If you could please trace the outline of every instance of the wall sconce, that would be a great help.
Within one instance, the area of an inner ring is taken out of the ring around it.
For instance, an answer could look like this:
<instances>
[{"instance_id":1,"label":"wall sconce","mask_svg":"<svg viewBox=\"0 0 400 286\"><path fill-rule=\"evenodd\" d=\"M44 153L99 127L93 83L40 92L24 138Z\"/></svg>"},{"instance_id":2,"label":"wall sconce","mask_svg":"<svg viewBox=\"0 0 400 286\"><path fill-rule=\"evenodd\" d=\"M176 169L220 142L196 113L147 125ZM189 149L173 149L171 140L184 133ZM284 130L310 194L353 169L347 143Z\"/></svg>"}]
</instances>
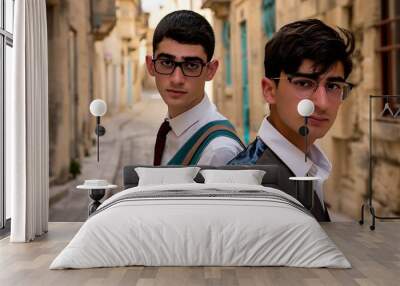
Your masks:
<instances>
[{"instance_id":1,"label":"wall sconce","mask_svg":"<svg viewBox=\"0 0 400 286\"><path fill-rule=\"evenodd\" d=\"M98 99L94 99L90 104L90 111L92 115L96 117L96 126L95 133L97 136L97 160L99 163L99 137L104 135L106 131L104 127L100 125L100 117L104 115L105 114L107 110L107 106L104 100Z\"/></svg>"},{"instance_id":2,"label":"wall sconce","mask_svg":"<svg viewBox=\"0 0 400 286\"><path fill-rule=\"evenodd\" d=\"M314 206L314 200L313 181L319 180L319 178L311 176L307 173L305 177L290 177L289 179L296 182L296 197L307 209L312 210ZM301 135L305 137L305 162L307 162L308 148L308 136L309 132L308 123L308 117L313 114L315 108L314 104L311 100L307 99L303 99L298 103L297 110L300 115L304 118L304 125L300 127L298 131Z\"/></svg>"},{"instance_id":3,"label":"wall sconce","mask_svg":"<svg viewBox=\"0 0 400 286\"><path fill-rule=\"evenodd\" d=\"M297 110L299 114L303 117L304 117L304 125L299 128L299 133L303 136L305 137L305 162L307 162L308 146L308 136L309 132L308 125L308 117L314 112L315 108L315 107L312 101L308 99L303 99L298 103Z\"/></svg>"}]
</instances>

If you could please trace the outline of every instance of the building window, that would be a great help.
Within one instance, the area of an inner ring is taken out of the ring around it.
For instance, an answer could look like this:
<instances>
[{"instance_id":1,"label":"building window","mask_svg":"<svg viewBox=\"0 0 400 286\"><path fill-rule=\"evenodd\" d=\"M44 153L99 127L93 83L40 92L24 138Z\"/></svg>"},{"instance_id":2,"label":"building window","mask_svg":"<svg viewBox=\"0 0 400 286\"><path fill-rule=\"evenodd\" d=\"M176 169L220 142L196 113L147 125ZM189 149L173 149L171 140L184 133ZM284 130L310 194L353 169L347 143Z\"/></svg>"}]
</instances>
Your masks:
<instances>
[{"instance_id":1,"label":"building window","mask_svg":"<svg viewBox=\"0 0 400 286\"><path fill-rule=\"evenodd\" d=\"M231 86L232 85L231 64L231 58L230 29L230 24L228 20L223 21L222 39L224 48L224 53L225 73L225 81L227 86Z\"/></svg>"},{"instance_id":2,"label":"building window","mask_svg":"<svg viewBox=\"0 0 400 286\"><path fill-rule=\"evenodd\" d=\"M263 27L264 31L268 38L271 38L273 34L276 30L275 19L275 0L262 0L262 13Z\"/></svg>"},{"instance_id":3,"label":"building window","mask_svg":"<svg viewBox=\"0 0 400 286\"><path fill-rule=\"evenodd\" d=\"M381 46L377 49L381 56L382 80L382 91L384 95L400 95L400 2L396 0L381 0L381 20L378 24L381 35ZM400 120L400 99L392 98L383 98L382 109L385 110L382 115L386 118L394 117Z\"/></svg>"},{"instance_id":4,"label":"building window","mask_svg":"<svg viewBox=\"0 0 400 286\"><path fill-rule=\"evenodd\" d=\"M5 114L5 107L6 99L11 95L11 79L13 63L12 51L13 43L14 0L0 0L0 229L4 228L7 219L11 217L10 210L10 194L6 193L5 182Z\"/></svg>"}]
</instances>

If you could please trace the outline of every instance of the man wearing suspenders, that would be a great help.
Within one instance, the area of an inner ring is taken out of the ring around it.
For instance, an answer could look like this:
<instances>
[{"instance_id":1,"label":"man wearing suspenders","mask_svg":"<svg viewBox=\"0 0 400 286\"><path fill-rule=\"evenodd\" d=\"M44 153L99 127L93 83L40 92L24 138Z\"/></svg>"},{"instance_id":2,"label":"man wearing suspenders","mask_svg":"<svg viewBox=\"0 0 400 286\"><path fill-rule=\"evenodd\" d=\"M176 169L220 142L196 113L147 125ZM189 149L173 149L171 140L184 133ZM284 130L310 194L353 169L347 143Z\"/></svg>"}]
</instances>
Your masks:
<instances>
[{"instance_id":1,"label":"man wearing suspenders","mask_svg":"<svg viewBox=\"0 0 400 286\"><path fill-rule=\"evenodd\" d=\"M281 177L285 179L286 192L295 193L295 183L288 178L292 176L302 177L306 174L322 178L315 186L314 206L312 212L318 221L330 221L329 215L324 205L322 187L323 181L328 178L331 171L331 163L320 148L313 143L326 134L334 122L339 108L344 99L349 95L352 85L346 81L352 69L351 55L354 49L354 37L349 31L342 29L336 30L315 19L292 22L284 26L278 31L266 45L264 62L265 76L262 80L263 97L270 106L270 115L262 121L257 138L248 147L229 163L233 165L256 164L276 164L282 166L284 171ZM299 129L304 123L304 118L297 113L297 105L301 99L309 99L313 101L315 110L308 120L309 160L305 163L304 154L306 148L303 136L299 134Z\"/></svg>"},{"instance_id":2,"label":"man wearing suspenders","mask_svg":"<svg viewBox=\"0 0 400 286\"><path fill-rule=\"evenodd\" d=\"M156 27L153 38L153 56L146 56L146 63L148 71L155 79L157 88L168 109L168 113L157 134L154 155L154 165L224 165L242 151L244 146L236 134L232 124L216 110L215 105L211 103L204 91L205 82L213 79L218 67L218 61L212 59L215 45L215 40L212 28L204 17L192 11L180 10L171 13L165 16Z\"/></svg>"}]
</instances>

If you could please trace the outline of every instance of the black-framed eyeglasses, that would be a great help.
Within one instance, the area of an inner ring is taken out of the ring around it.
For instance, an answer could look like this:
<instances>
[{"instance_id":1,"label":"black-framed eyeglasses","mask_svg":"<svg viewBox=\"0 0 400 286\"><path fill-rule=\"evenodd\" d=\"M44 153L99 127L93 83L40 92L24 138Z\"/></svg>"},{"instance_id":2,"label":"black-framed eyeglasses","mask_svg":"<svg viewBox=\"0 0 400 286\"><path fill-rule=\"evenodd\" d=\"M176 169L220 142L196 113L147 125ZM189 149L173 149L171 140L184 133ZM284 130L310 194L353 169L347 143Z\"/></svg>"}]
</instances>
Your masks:
<instances>
[{"instance_id":1,"label":"black-framed eyeglasses","mask_svg":"<svg viewBox=\"0 0 400 286\"><path fill-rule=\"evenodd\" d=\"M156 59L152 59L154 66L156 72L163 75L170 75L174 73L176 67L180 67L181 70L184 76L191 77L198 77L202 74L203 68L210 62L206 63L198 60L186 61L177 62L171 59L165 58L160 58Z\"/></svg>"},{"instance_id":2,"label":"black-framed eyeglasses","mask_svg":"<svg viewBox=\"0 0 400 286\"><path fill-rule=\"evenodd\" d=\"M317 90L322 80L318 80L302 75L289 74L285 77L270 78L275 80L282 79L287 79L292 85L296 90L299 97L303 98L307 98L311 97L313 93ZM342 101L348 97L354 85L351 83L343 81L328 80L323 84L329 99L333 100Z\"/></svg>"}]
</instances>

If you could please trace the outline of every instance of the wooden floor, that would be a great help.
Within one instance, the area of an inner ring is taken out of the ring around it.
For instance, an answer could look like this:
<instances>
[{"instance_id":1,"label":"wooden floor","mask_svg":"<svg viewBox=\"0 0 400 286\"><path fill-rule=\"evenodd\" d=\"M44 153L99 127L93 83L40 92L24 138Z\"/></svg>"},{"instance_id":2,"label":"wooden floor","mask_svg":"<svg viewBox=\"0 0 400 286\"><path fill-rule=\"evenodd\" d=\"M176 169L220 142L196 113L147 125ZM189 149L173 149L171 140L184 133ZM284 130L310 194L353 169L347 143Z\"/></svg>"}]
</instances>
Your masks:
<instances>
[{"instance_id":1,"label":"wooden floor","mask_svg":"<svg viewBox=\"0 0 400 286\"><path fill-rule=\"evenodd\" d=\"M49 223L49 233L31 243L23 244L9 243L8 237L0 241L0 286L35 285L66 285L70 286L81 285L138 285L142 286L165 285L169 286L188 285L225 285L229 286L240 285L252 286L273 285L400 285L400 222L380 222L374 232L370 231L367 225L360 226L356 223L325 223L323 227L349 260L354 268L348 270L328 269L314 269L279 267L131 267L76 270L48 270L50 263L74 235L82 223Z\"/></svg>"}]
</instances>

